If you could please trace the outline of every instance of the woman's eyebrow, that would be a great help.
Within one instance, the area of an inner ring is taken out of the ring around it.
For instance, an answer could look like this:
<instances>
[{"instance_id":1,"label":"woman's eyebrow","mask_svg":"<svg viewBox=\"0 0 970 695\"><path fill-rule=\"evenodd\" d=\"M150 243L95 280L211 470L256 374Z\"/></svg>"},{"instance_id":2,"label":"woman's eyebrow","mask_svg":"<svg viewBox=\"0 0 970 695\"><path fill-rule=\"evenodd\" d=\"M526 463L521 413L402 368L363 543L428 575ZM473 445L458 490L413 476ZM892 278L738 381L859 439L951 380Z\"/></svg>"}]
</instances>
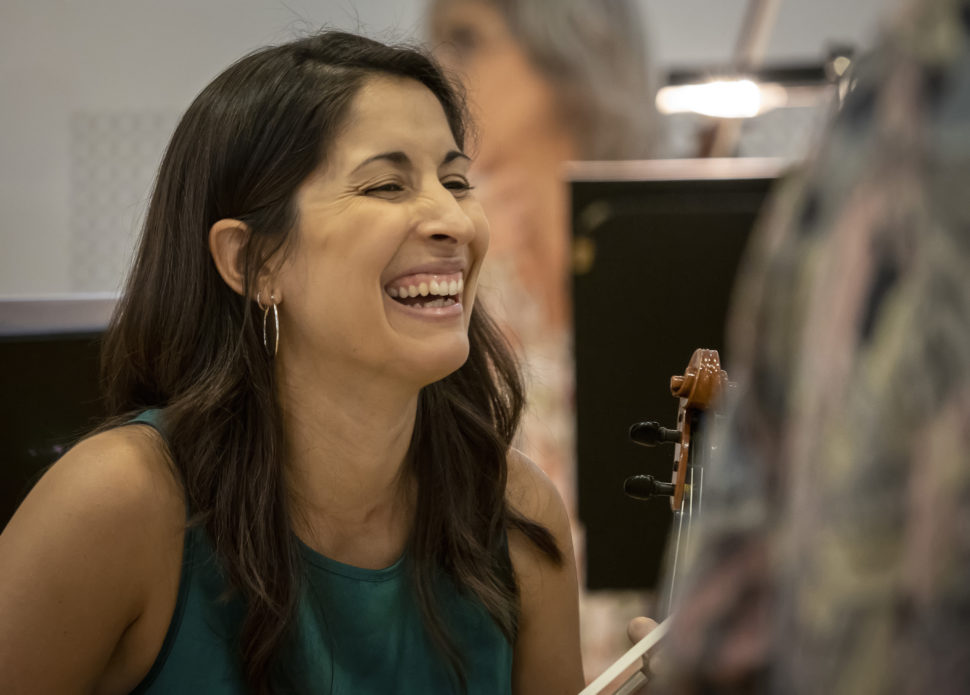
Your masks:
<instances>
[{"instance_id":1,"label":"woman's eyebrow","mask_svg":"<svg viewBox=\"0 0 970 695\"><path fill-rule=\"evenodd\" d=\"M397 166L404 168L410 167L412 164L410 159L404 152L398 151L380 153L367 158L356 167L352 173L357 171L371 163L382 160L388 161Z\"/></svg>"},{"instance_id":2,"label":"woman's eyebrow","mask_svg":"<svg viewBox=\"0 0 970 695\"><path fill-rule=\"evenodd\" d=\"M351 173L354 173L364 167L376 161L387 161L401 168L408 168L412 166L412 162L408 155L401 151L391 151L377 154L367 158L360 163ZM450 150L443 159L441 165L443 166L459 159L471 161L470 157L458 150Z\"/></svg>"},{"instance_id":3,"label":"woman's eyebrow","mask_svg":"<svg viewBox=\"0 0 970 695\"><path fill-rule=\"evenodd\" d=\"M457 159L463 159L470 162L472 160L467 155L460 151L456 150L450 150L446 155L442 161L442 165L445 165Z\"/></svg>"}]
</instances>

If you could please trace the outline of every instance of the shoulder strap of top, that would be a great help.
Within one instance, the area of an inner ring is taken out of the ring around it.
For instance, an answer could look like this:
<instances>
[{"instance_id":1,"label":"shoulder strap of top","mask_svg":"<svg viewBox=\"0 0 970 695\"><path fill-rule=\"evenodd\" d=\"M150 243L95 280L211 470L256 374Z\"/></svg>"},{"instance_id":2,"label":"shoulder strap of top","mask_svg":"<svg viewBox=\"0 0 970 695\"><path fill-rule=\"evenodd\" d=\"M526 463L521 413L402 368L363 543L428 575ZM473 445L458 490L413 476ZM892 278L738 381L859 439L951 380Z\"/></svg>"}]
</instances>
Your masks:
<instances>
[{"instance_id":1,"label":"shoulder strap of top","mask_svg":"<svg viewBox=\"0 0 970 695\"><path fill-rule=\"evenodd\" d=\"M169 443L167 432L164 421L164 413L162 409L155 408L143 411L123 424L145 424L150 426L156 430L167 444Z\"/></svg>"},{"instance_id":2,"label":"shoulder strap of top","mask_svg":"<svg viewBox=\"0 0 970 695\"><path fill-rule=\"evenodd\" d=\"M172 453L171 443L168 433L168 428L165 419L165 413L163 409L157 408L153 408L142 411L122 425L143 424L150 426L158 432L162 439L171 457ZM191 517L192 509L186 495L186 508L187 518Z\"/></svg>"}]
</instances>

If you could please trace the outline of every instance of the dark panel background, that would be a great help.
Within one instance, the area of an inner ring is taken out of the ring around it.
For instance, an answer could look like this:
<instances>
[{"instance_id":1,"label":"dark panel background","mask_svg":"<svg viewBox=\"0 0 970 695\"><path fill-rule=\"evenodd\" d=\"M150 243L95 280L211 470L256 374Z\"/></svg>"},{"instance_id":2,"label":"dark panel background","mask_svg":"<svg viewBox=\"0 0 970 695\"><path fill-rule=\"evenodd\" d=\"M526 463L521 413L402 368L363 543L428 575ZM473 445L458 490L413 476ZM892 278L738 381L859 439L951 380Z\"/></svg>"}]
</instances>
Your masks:
<instances>
[{"instance_id":1,"label":"dark panel background","mask_svg":"<svg viewBox=\"0 0 970 695\"><path fill-rule=\"evenodd\" d=\"M98 373L99 334L61 335L6 337L0 339L0 390L0 527L5 526L15 509L44 469L55 461L65 449L103 418L103 407L99 396Z\"/></svg>"},{"instance_id":2,"label":"dark panel background","mask_svg":"<svg viewBox=\"0 0 970 695\"><path fill-rule=\"evenodd\" d=\"M626 434L631 423L653 419L674 427L677 403L669 394L669 377L682 373L696 347L717 349L730 373L730 356L724 354L725 317L738 263L759 210L773 179L592 182L572 182L572 223L574 243L595 250L594 262L585 274L577 268L573 278L577 405L578 505L586 536L587 586L591 589L622 588L652 588L656 585L671 515L667 500L635 501L622 494L623 479L639 473L670 479L672 449L668 447L649 449L631 444Z\"/></svg>"}]
</instances>

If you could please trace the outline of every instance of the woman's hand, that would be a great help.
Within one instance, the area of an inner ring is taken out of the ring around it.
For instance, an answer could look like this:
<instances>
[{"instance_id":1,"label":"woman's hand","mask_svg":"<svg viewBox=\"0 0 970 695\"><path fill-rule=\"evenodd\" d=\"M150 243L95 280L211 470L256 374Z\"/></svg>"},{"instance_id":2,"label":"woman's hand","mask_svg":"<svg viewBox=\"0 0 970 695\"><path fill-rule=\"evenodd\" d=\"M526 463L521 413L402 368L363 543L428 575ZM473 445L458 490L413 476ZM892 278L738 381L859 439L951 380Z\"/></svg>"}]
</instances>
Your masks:
<instances>
[{"instance_id":1,"label":"woman's hand","mask_svg":"<svg viewBox=\"0 0 970 695\"><path fill-rule=\"evenodd\" d=\"M649 618L640 616L633 619L628 623L627 630L628 636L632 644L638 643L658 626L657 622ZM657 652L653 651L643 656L643 664L641 670L648 681L634 692L644 695L648 692L650 678L652 674L657 672Z\"/></svg>"},{"instance_id":2,"label":"woman's hand","mask_svg":"<svg viewBox=\"0 0 970 695\"><path fill-rule=\"evenodd\" d=\"M636 644L654 629L658 626L658 622L646 617L638 617L631 620L627 628L628 636L632 643Z\"/></svg>"}]
</instances>

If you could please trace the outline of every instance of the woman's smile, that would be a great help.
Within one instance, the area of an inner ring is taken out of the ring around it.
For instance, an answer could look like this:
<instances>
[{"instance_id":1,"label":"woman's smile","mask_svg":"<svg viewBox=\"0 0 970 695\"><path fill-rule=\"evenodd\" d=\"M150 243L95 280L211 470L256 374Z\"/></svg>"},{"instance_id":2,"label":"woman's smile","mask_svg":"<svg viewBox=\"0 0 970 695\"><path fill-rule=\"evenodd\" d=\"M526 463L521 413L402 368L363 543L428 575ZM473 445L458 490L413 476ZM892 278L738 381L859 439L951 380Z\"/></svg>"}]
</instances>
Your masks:
<instances>
[{"instance_id":1,"label":"woman's smile","mask_svg":"<svg viewBox=\"0 0 970 695\"><path fill-rule=\"evenodd\" d=\"M463 272L443 273L422 272L405 275L394 280L385 287L385 292L401 310L408 312L412 315L424 318L451 318L464 316L461 299L464 288Z\"/></svg>"}]
</instances>

